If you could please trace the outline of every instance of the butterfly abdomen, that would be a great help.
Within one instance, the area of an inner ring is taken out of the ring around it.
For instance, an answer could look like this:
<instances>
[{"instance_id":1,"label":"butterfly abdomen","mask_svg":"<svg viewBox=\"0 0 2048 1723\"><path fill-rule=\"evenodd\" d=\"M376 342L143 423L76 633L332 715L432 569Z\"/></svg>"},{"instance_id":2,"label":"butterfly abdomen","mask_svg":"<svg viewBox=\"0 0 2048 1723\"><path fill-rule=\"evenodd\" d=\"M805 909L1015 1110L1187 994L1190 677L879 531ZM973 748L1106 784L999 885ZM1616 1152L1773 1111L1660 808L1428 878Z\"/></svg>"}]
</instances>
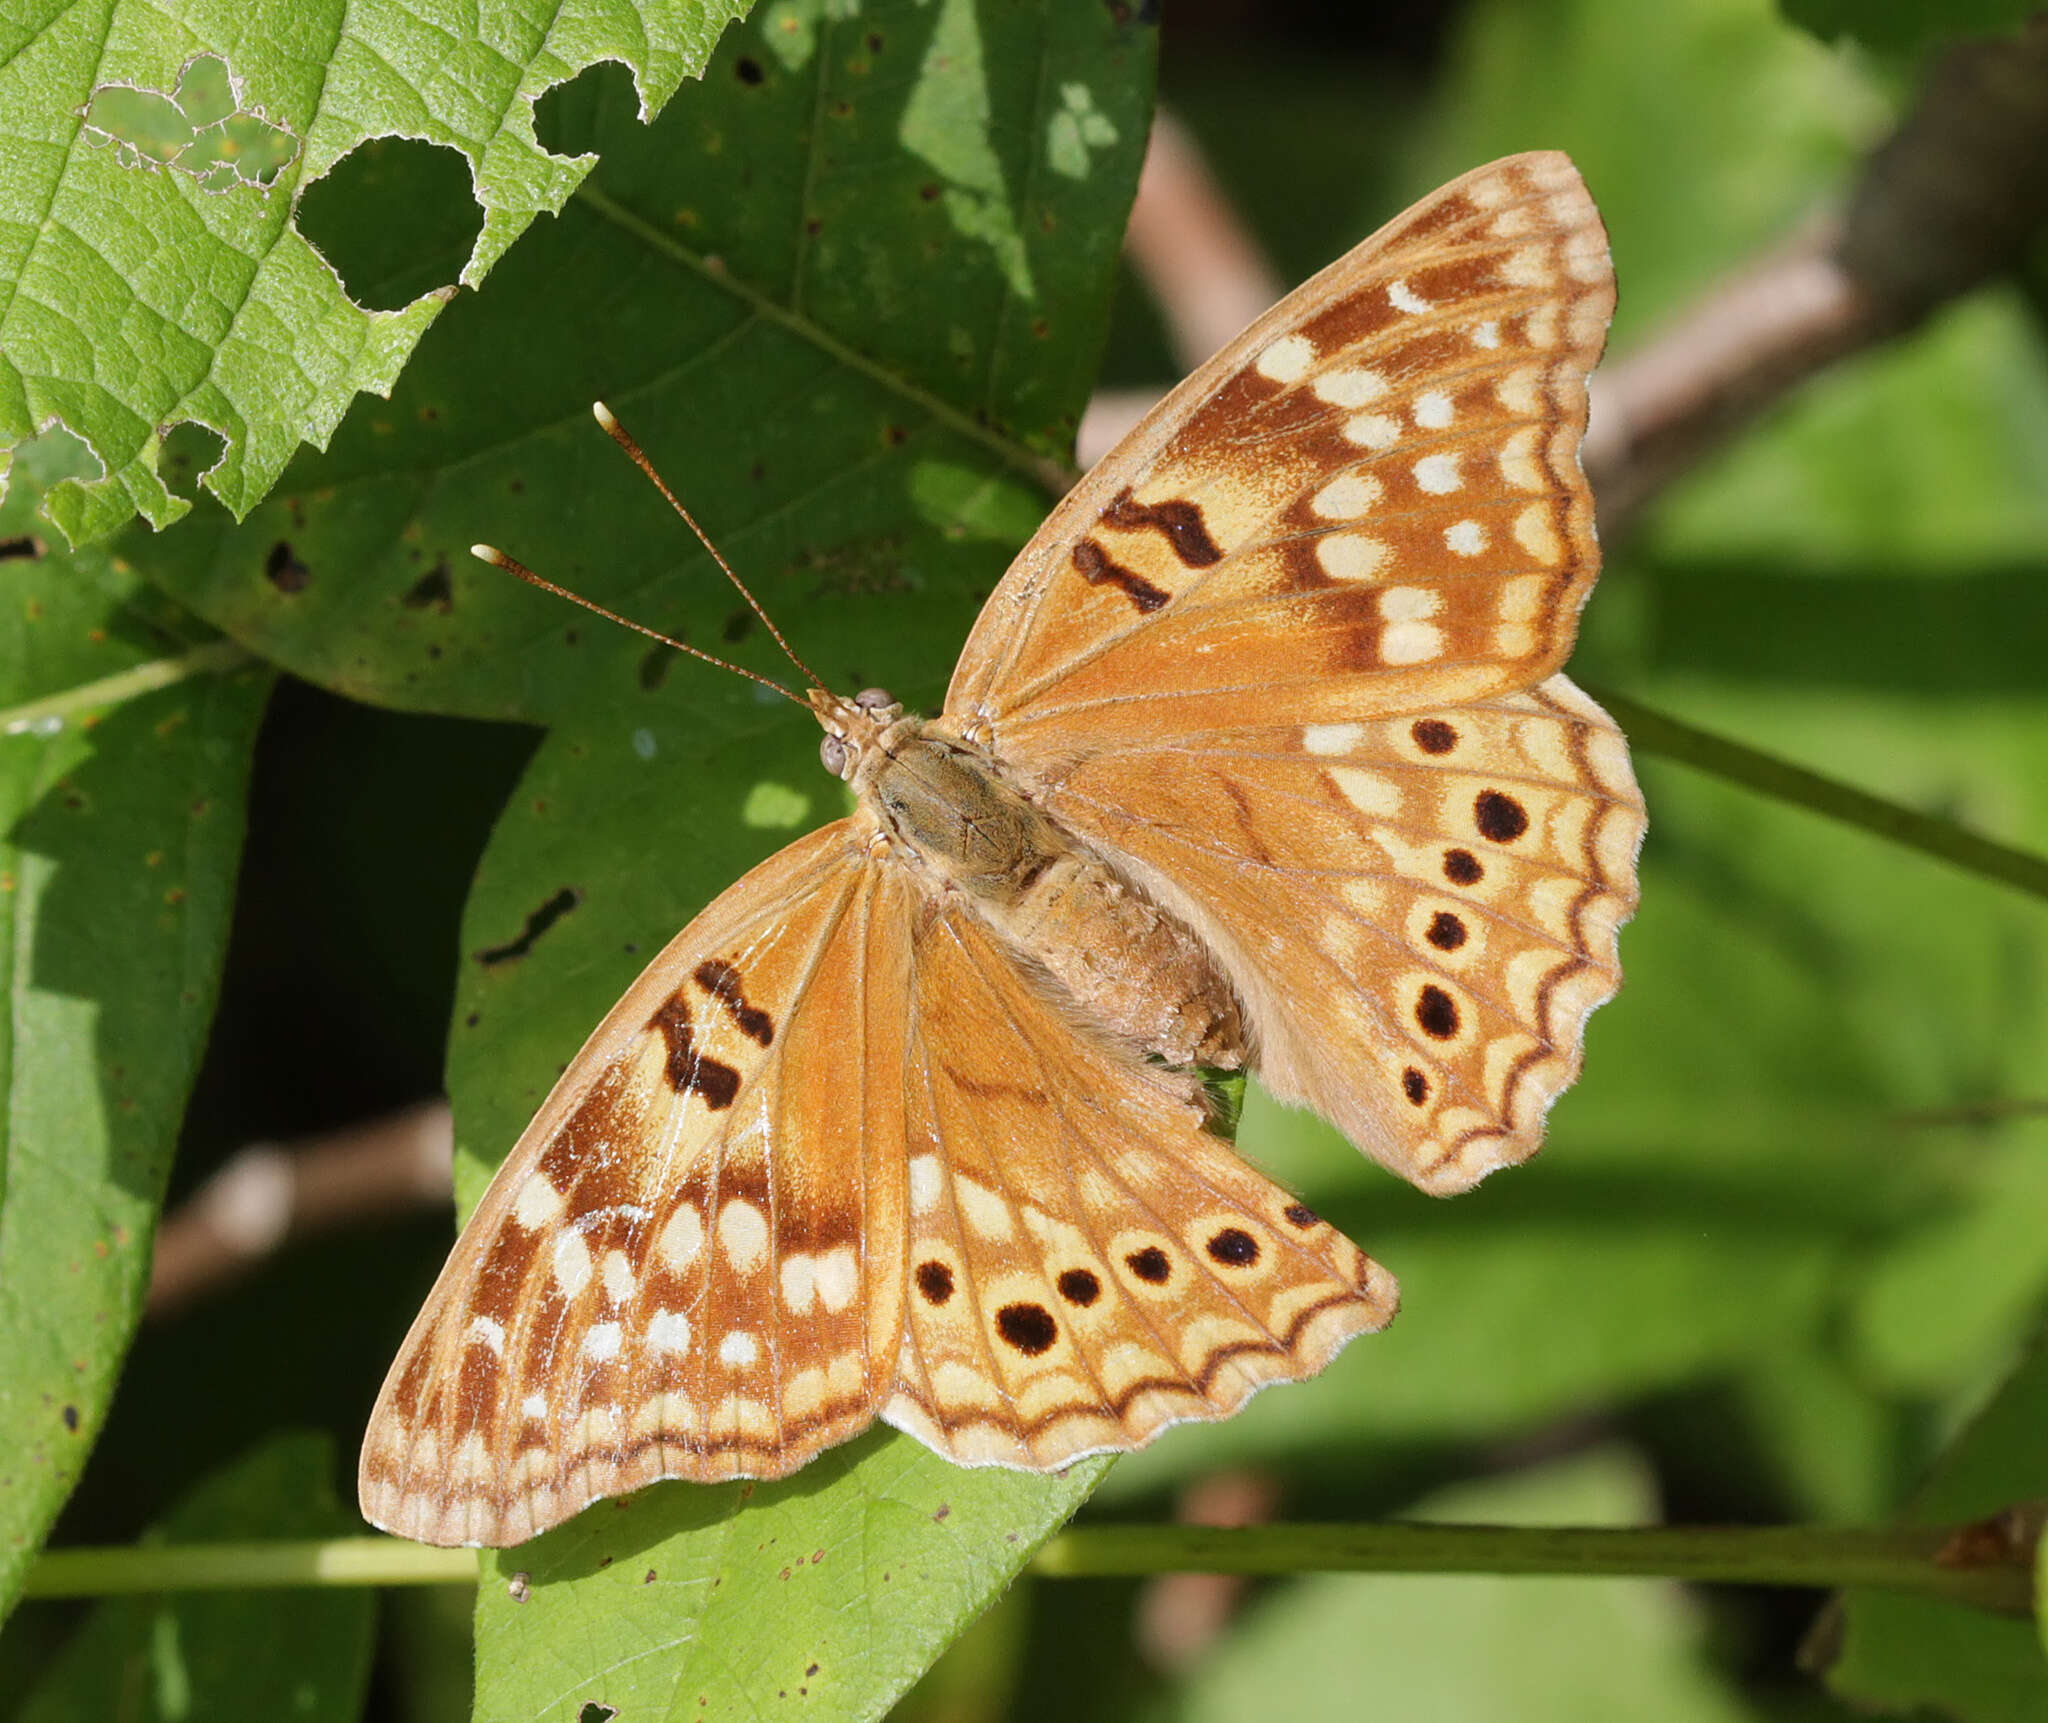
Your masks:
<instances>
[{"instance_id":1,"label":"butterfly abdomen","mask_svg":"<svg viewBox=\"0 0 2048 1723\"><path fill-rule=\"evenodd\" d=\"M1176 1066L1238 1067L1248 1054L1238 999L1196 933L996 773L974 747L914 730L890 736L890 745L858 779L862 793L934 888L962 892L1002 940L1057 981L1083 1019Z\"/></svg>"}]
</instances>

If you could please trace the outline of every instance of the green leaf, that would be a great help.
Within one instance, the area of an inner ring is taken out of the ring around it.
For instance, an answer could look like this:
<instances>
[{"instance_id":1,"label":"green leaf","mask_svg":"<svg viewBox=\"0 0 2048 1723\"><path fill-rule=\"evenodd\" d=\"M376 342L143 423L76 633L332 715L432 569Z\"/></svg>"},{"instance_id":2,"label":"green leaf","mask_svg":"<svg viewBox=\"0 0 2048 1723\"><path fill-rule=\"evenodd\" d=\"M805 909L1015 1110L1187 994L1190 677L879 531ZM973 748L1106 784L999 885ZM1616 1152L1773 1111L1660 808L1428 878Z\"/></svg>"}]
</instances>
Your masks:
<instances>
[{"instance_id":1,"label":"green leaf","mask_svg":"<svg viewBox=\"0 0 2048 1723\"><path fill-rule=\"evenodd\" d=\"M48 1667L18 1714L17 1723L70 1723L82 1719L273 1723L286 1717L312 1723L352 1723L361 1713L370 1671L376 1599L364 1590L299 1588L248 1592L199 1592L111 1599L99 1604ZM204 1480L181 1500L145 1540L181 1544L332 1535L351 1522L333 1495L333 1445L323 1436L293 1435L276 1438Z\"/></svg>"},{"instance_id":2,"label":"green leaf","mask_svg":"<svg viewBox=\"0 0 2048 1723\"><path fill-rule=\"evenodd\" d=\"M630 65L650 113L701 66L743 0L622 0L566 11L530 1L494 11L482 36L474 10L442 0L401 8L277 4L185 15L133 0L33 0L0 29L0 110L9 115L8 167L0 186L0 464L6 447L60 422L92 446L103 474L62 484L49 500L49 516L74 544L104 538L138 511L159 528L186 512L156 472L162 432L182 422L211 426L225 450L204 483L239 515L265 495L301 441L324 445L356 392L388 393L416 340L455 291L451 281L387 313L362 309L296 225L296 198L365 140L395 134L462 153L484 221L460 278L474 287L538 213L557 211L592 164L545 153L532 136L532 102L546 89L601 59Z\"/></svg>"},{"instance_id":3,"label":"green leaf","mask_svg":"<svg viewBox=\"0 0 2048 1723\"><path fill-rule=\"evenodd\" d=\"M8 1010L0 1045L6 1107L0 1222L0 1604L6 1605L77 1477L102 1420L147 1284L156 1208L211 1014L228 929L249 759L270 678L257 668L222 669L222 647L201 640L103 554L59 555L31 535L32 510L62 451L37 448L0 514L0 704L0 903Z\"/></svg>"},{"instance_id":4,"label":"green leaf","mask_svg":"<svg viewBox=\"0 0 2048 1723\"><path fill-rule=\"evenodd\" d=\"M1248 1716L1334 1717L1333 1695L1368 1696L1372 1715L1423 1718L1514 1718L1519 1723L1573 1723L1592 1717L1656 1717L1663 1723L1730 1723L1749 1714L1700 1663L1697 1633L1675 1588L1657 1581L1321 1575L1289 1581L1262 1593L1245 1618L1190 1674L1165 1714L1186 1723L1233 1723ZM1462 1486L1424 1501L1416 1517L1501 1524L1630 1524L1655 1516L1655 1492L1649 1475L1630 1455L1609 1450L1545 1468Z\"/></svg>"},{"instance_id":5,"label":"green leaf","mask_svg":"<svg viewBox=\"0 0 2048 1723\"><path fill-rule=\"evenodd\" d=\"M649 955L746 866L842 808L807 713L566 608L466 558L482 539L625 614L773 673L787 674L733 593L653 491L588 419L592 396L607 398L821 675L840 687L880 682L933 706L979 600L1041 516L1089 387L1149 117L1152 32L1114 8L897 2L860 11L778 5L729 37L704 79L643 130L618 78L587 77L542 111L550 140L603 158L580 194L433 328L388 407L367 403L240 528L204 505L178 532L128 547L157 580L235 637L312 678L366 699L552 725L486 853L463 925L464 972L450 1059L463 1198L473 1198L567 1058ZM526 1604L487 1584L479 1604L481 1713L576 1717L568 1692L617 1706L630 1652L632 1692L691 1716L698 1692L764 1705L818 1661L838 1715L871 1715L907 1684L1088 1492L1098 1467L1050 1479L957 1471L909 1440L880 1434L752 1495L672 1485L590 1513L502 1566L533 1575ZM646 1568L687 1579L704 1627L684 1635L673 1589L640 1586ZM786 1552L763 1571L756 1544Z\"/></svg>"},{"instance_id":6,"label":"green leaf","mask_svg":"<svg viewBox=\"0 0 2048 1723\"><path fill-rule=\"evenodd\" d=\"M798 1477L774 1485L658 1486L627 1502L604 1503L534 1543L495 1555L478 1596L478 1716L574 1720L593 1702L624 1716L683 1720L790 1703L832 1717L878 1717L1005 1586L1086 1495L1108 1462L1085 1462L1057 1479L954 1467L909 1439L876 1432L814 1460Z\"/></svg>"},{"instance_id":7,"label":"green leaf","mask_svg":"<svg viewBox=\"0 0 2048 1723\"><path fill-rule=\"evenodd\" d=\"M2037 0L1778 0L1785 18L1830 44L1846 39L1883 54L1908 56L1957 38L2009 33L2018 30L2039 10Z\"/></svg>"},{"instance_id":8,"label":"green leaf","mask_svg":"<svg viewBox=\"0 0 2048 1723\"><path fill-rule=\"evenodd\" d=\"M2048 1706L2048 1668L2037 1623L1991 1616L1943 1603L1875 1591L1845 1593L1828 1637L1840 1636L1827 1674L1834 1690L1861 1705L1903 1712L1929 1706L1972 1723L2016 1723L2040 1717ZM1908 1519L1921 1524L1964 1523L2018 1504L2048 1499L2048 1337L2039 1340L1991 1401L1947 1448L1912 1503Z\"/></svg>"}]
</instances>

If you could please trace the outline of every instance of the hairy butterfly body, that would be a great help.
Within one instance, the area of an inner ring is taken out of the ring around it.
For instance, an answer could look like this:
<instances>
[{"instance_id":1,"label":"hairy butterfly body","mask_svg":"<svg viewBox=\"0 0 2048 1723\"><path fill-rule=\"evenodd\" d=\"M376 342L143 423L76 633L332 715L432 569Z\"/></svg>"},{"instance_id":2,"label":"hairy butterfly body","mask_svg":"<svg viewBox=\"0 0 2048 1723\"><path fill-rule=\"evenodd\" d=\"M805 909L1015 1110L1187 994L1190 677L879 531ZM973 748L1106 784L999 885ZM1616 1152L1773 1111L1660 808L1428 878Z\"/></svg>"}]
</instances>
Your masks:
<instances>
[{"instance_id":1,"label":"hairy butterfly body","mask_svg":"<svg viewBox=\"0 0 2048 1723\"><path fill-rule=\"evenodd\" d=\"M959 1462L1045 1469L1144 1442L1173 1421L1226 1416L1266 1382L1304 1378L1395 1311L1392 1278L1210 1132L1193 1066L1246 1067L1424 1189L1448 1193L1535 1151L1547 1106L1578 1072L1585 1017L1619 985L1615 933L1633 906L1643 815L1620 732L1558 672L1597 568L1590 497L1578 464L1586 386L1614 301L1604 233L1577 173L1560 154L1497 161L1433 194L1284 301L1173 393L1058 506L988 600L935 719L908 718L884 695L811 693L827 766L855 788L858 811L784 849L724 893L657 958L594 1033L500 1169L392 1366L366 1436L359 1487L370 1520L426 1542L510 1544L647 1481L782 1476L881 1417Z\"/></svg>"}]
</instances>

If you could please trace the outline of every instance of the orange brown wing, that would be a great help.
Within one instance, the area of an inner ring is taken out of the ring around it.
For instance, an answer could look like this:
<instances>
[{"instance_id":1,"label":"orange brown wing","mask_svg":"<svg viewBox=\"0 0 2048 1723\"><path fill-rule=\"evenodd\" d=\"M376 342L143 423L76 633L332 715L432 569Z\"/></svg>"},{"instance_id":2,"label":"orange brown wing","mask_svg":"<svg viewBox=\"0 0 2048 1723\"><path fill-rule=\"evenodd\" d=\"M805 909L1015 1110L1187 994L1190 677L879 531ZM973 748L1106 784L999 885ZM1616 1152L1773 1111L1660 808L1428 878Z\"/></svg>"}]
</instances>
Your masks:
<instances>
[{"instance_id":1,"label":"orange brown wing","mask_svg":"<svg viewBox=\"0 0 2048 1723\"><path fill-rule=\"evenodd\" d=\"M954 898L937 898L919 916L906 1097L909 1201L909 1285L899 1379L882 1416L956 1462L1052 1470L1091 1452L1137 1448L1175 1421L1226 1417L1262 1385L1314 1375L1353 1335L1383 1327L1396 1309L1392 1277L1209 1132L1195 1086L1074 1024Z\"/></svg>"},{"instance_id":2,"label":"orange brown wing","mask_svg":"<svg viewBox=\"0 0 2048 1723\"><path fill-rule=\"evenodd\" d=\"M537 1534L596 1500L664 1478L780 1477L869 1424L893 1384L901 1323L905 1213L901 1105L902 1014L908 993L909 887L867 855L871 824L858 817L828 826L779 852L719 897L653 962L594 1033L520 1139L468 1223L393 1364L373 1412L362 1453L358 1491L365 1516L387 1530L429 1543L507 1545Z\"/></svg>"},{"instance_id":3,"label":"orange brown wing","mask_svg":"<svg viewBox=\"0 0 2048 1723\"><path fill-rule=\"evenodd\" d=\"M1023 774L1094 752L1243 726L1278 709L1297 722L1345 721L1364 712L1420 711L1529 688L1563 663L1597 566L1591 499L1578 464L1588 374L1598 357L1615 298L1605 234L1587 190L1566 156L1538 152L1489 164L1438 190L1296 291L1175 389L1055 510L991 595L954 674L945 709L953 723L985 739Z\"/></svg>"}]
</instances>

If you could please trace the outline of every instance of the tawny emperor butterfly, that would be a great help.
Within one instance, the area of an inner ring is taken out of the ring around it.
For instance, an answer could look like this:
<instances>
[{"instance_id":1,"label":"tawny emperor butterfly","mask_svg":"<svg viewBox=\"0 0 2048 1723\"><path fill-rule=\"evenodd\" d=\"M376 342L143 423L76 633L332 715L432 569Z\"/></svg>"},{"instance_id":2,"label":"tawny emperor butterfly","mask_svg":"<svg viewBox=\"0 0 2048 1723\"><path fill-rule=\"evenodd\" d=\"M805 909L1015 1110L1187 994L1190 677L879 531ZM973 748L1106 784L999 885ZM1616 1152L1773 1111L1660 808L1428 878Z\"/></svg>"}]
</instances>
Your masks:
<instances>
[{"instance_id":1,"label":"tawny emperor butterfly","mask_svg":"<svg viewBox=\"0 0 2048 1723\"><path fill-rule=\"evenodd\" d=\"M1617 988L1616 929L1632 908L1643 810L1618 729L1558 672L1597 568L1591 498L1578 461L1587 387L1614 301L1604 229L1570 161L1542 152L1483 166L1427 198L1278 305L1177 389L1057 507L987 601L935 720L906 717L886 695L811 693L827 765L858 792L858 811L785 848L719 897L651 964L585 1045L511 1153L462 1235L382 1388L360 1462L363 1512L388 1530L435 1543L511 1544L651 1480L782 1476L881 1417L958 1462L1051 1470L1092 1452L1138 1447L1174 1421L1226 1417L1265 1383L1306 1377L1396 1308L1391 1276L1209 1132L1194 1066L1245 1066L1423 1189L1447 1194L1535 1151L1546 1107L1578 1072L1585 1017Z\"/></svg>"}]
</instances>

